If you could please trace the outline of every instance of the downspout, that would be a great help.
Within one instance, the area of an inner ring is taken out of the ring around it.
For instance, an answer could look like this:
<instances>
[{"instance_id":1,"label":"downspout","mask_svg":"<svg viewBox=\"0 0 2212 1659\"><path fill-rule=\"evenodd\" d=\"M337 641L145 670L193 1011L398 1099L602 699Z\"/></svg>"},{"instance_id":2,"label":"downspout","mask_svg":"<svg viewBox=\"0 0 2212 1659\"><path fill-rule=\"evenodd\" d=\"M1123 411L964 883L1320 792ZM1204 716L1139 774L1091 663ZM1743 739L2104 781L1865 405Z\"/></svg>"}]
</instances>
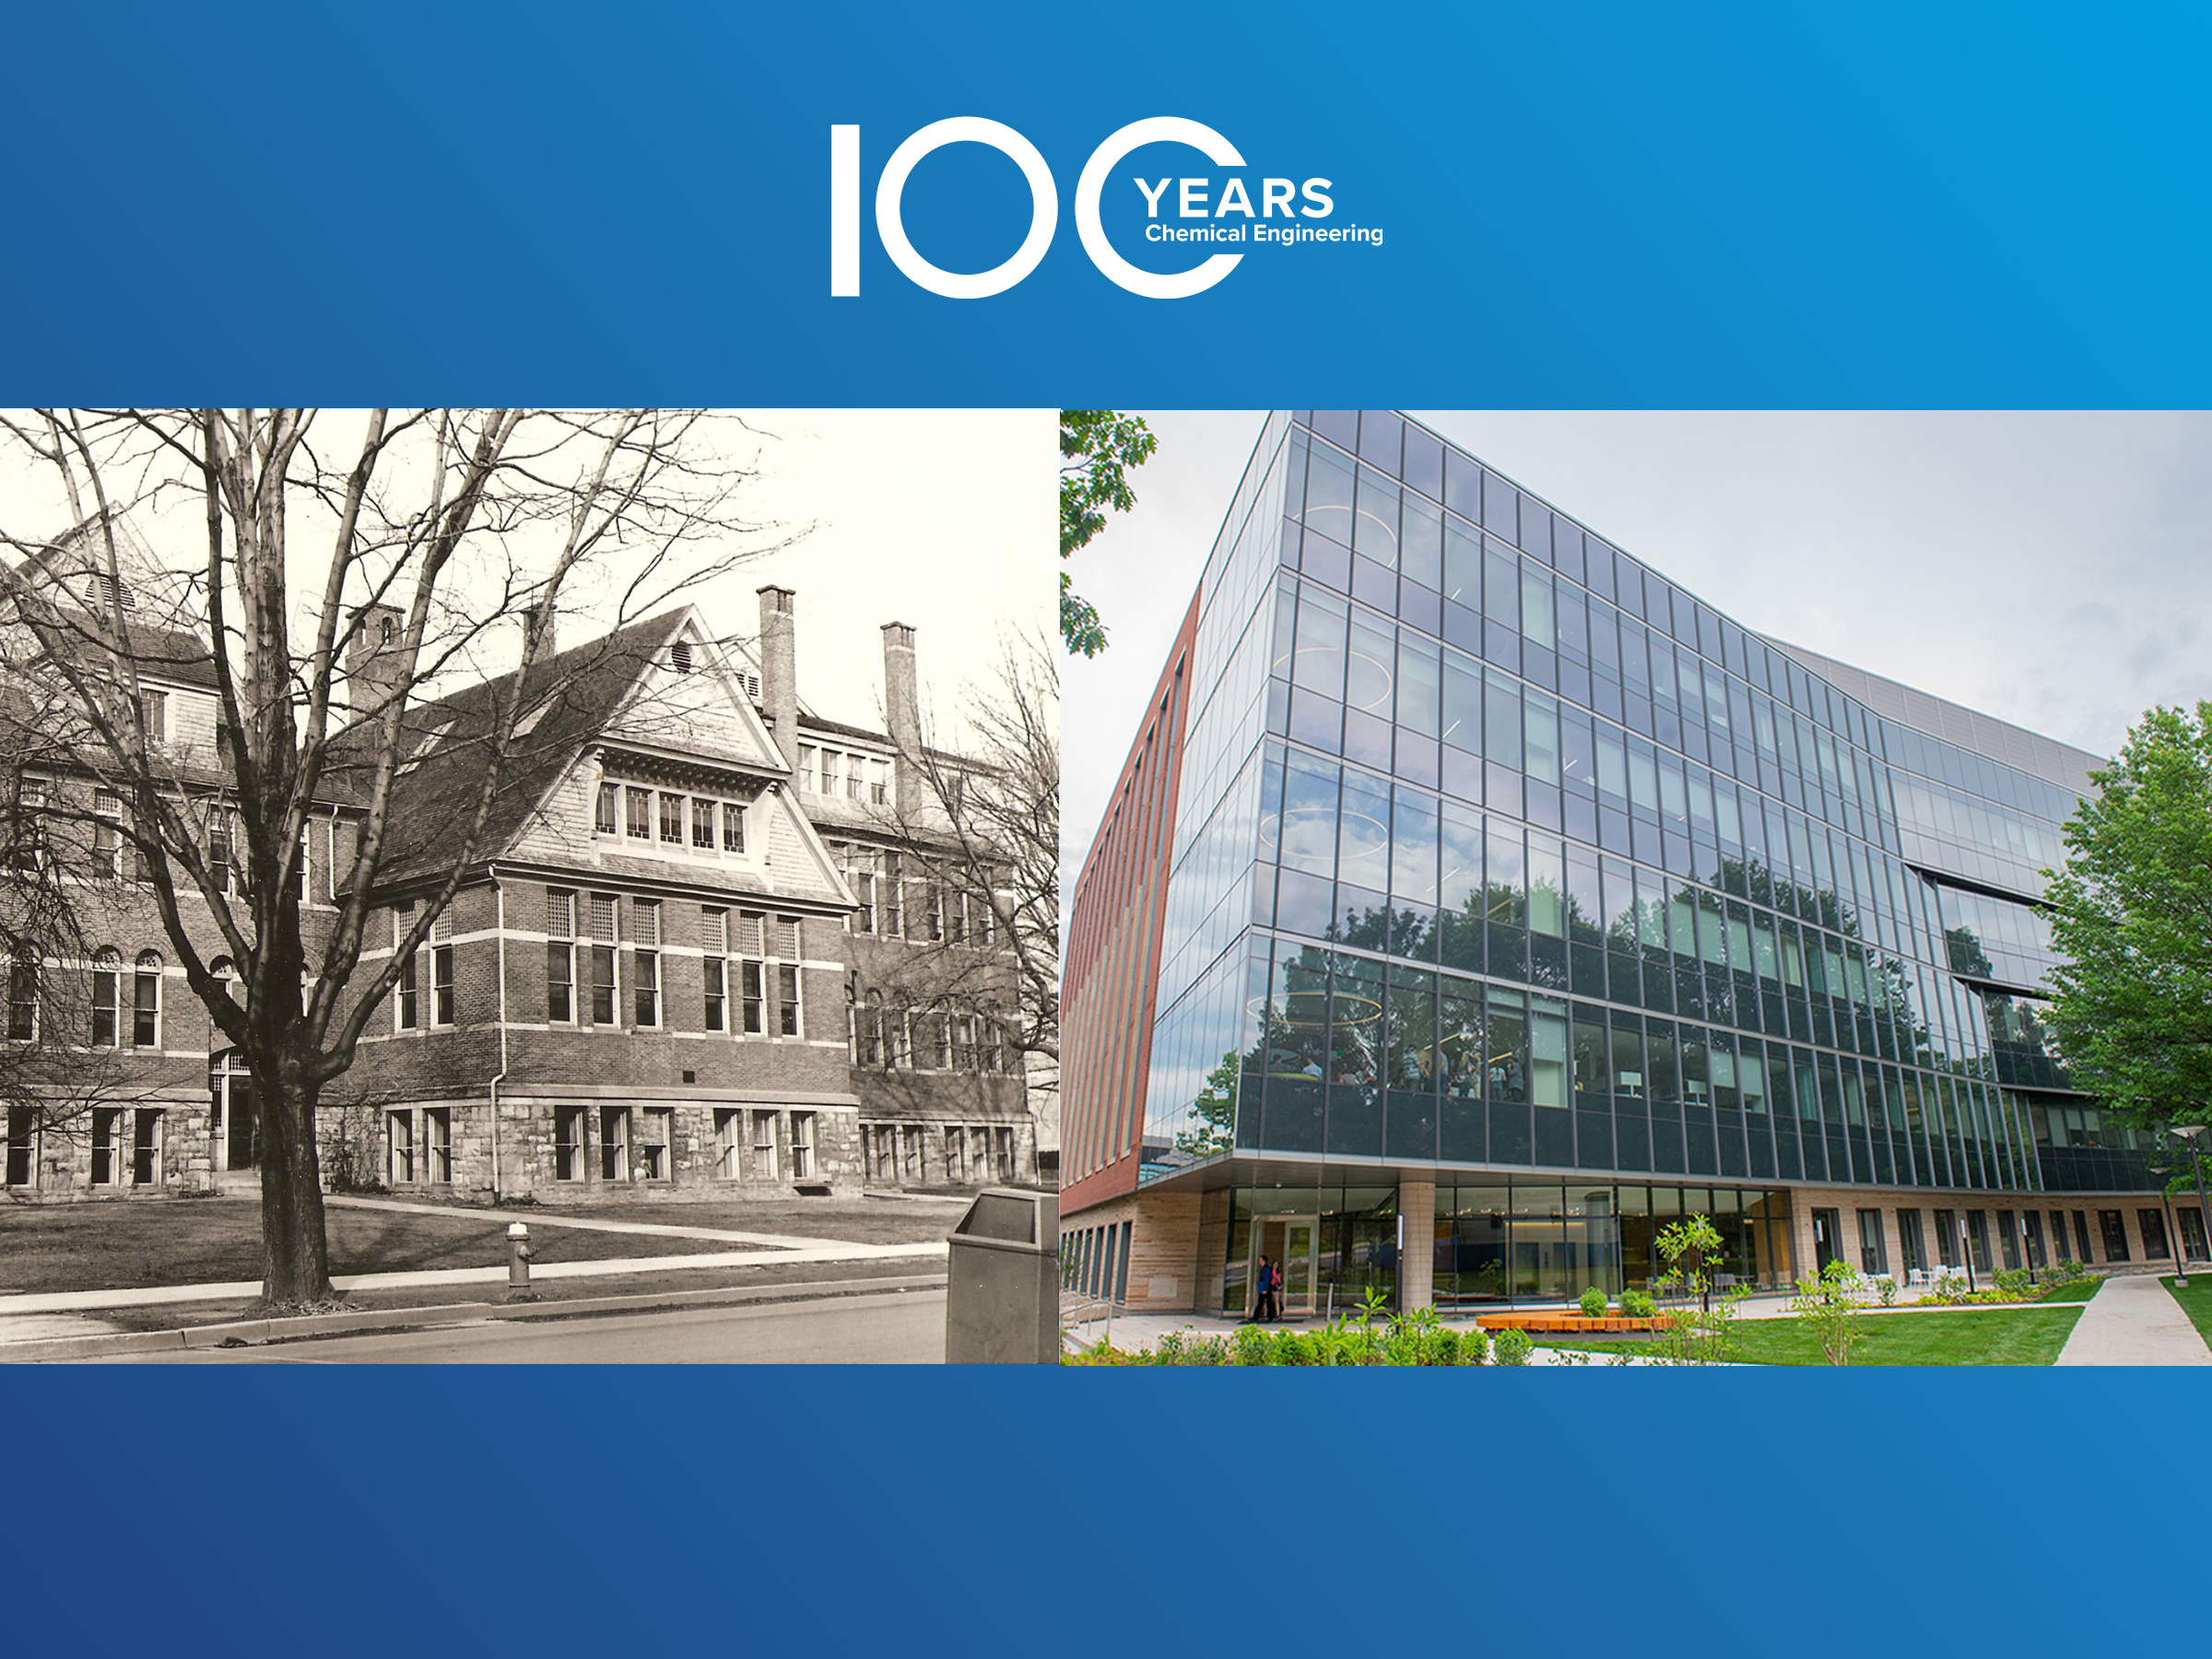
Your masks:
<instances>
[{"instance_id":1,"label":"downspout","mask_svg":"<svg viewBox=\"0 0 2212 1659\"><path fill-rule=\"evenodd\" d=\"M491 1121L491 1182L494 1204L501 1197L500 1086L508 1075L508 1017L503 886L494 866L492 873L495 899L495 928L497 939L499 994L498 999L500 1068L489 1081Z\"/></svg>"}]
</instances>

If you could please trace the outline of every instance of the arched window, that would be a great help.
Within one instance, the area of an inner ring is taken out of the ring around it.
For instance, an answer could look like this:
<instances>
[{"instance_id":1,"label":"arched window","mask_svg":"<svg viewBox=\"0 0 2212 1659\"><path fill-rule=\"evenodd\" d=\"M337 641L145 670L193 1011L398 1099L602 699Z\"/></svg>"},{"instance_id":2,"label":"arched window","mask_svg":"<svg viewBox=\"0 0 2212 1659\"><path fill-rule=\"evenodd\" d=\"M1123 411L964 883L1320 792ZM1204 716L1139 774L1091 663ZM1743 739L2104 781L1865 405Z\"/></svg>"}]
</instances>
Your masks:
<instances>
[{"instance_id":1,"label":"arched window","mask_svg":"<svg viewBox=\"0 0 2212 1659\"><path fill-rule=\"evenodd\" d=\"M103 947L94 955L92 978L91 1041L95 1047L114 1047L118 1041L119 989L122 968L120 953L112 947Z\"/></svg>"},{"instance_id":2,"label":"arched window","mask_svg":"<svg viewBox=\"0 0 2212 1659\"><path fill-rule=\"evenodd\" d=\"M133 1019L133 1046L148 1048L159 1046L160 1003L163 959L159 953L148 950L137 957L134 980Z\"/></svg>"}]
</instances>

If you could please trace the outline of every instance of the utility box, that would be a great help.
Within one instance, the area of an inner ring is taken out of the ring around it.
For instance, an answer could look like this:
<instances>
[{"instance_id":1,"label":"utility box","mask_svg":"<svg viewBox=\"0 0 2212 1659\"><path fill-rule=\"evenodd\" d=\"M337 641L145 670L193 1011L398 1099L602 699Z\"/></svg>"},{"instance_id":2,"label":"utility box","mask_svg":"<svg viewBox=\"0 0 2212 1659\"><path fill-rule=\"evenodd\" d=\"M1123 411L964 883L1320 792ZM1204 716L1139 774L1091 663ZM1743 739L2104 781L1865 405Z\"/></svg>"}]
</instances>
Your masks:
<instances>
[{"instance_id":1,"label":"utility box","mask_svg":"<svg viewBox=\"0 0 2212 1659\"><path fill-rule=\"evenodd\" d=\"M1059 1358L1059 1210L1057 1194L991 1188L979 1194L949 1238L946 1359L948 1364L1057 1364Z\"/></svg>"}]
</instances>

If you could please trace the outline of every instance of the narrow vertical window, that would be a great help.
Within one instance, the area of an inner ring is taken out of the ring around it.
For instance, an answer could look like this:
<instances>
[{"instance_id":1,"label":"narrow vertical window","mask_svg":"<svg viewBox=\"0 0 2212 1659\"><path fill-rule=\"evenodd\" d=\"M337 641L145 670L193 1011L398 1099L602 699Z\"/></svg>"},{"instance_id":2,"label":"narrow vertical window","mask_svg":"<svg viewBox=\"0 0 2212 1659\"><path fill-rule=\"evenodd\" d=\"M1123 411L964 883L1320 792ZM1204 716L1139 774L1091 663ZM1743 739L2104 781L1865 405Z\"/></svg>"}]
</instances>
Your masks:
<instances>
[{"instance_id":1,"label":"narrow vertical window","mask_svg":"<svg viewBox=\"0 0 2212 1659\"><path fill-rule=\"evenodd\" d=\"M632 900L633 948L633 1024L641 1029L656 1029L660 1023L660 905L655 901Z\"/></svg>"},{"instance_id":2,"label":"narrow vertical window","mask_svg":"<svg viewBox=\"0 0 2212 1659\"><path fill-rule=\"evenodd\" d=\"M686 838L684 818L686 796L664 792L658 795L659 839L663 843L682 844Z\"/></svg>"},{"instance_id":3,"label":"narrow vertical window","mask_svg":"<svg viewBox=\"0 0 2212 1659\"><path fill-rule=\"evenodd\" d=\"M591 1018L594 1025L609 1026L616 1024L617 981L616 899L608 895L592 894L590 900Z\"/></svg>"},{"instance_id":4,"label":"narrow vertical window","mask_svg":"<svg viewBox=\"0 0 2212 1659\"><path fill-rule=\"evenodd\" d=\"M148 951L137 957L134 980L133 1043L135 1047L148 1048L159 1046L160 995L164 960L159 953Z\"/></svg>"},{"instance_id":5,"label":"narrow vertical window","mask_svg":"<svg viewBox=\"0 0 2212 1659\"><path fill-rule=\"evenodd\" d=\"M567 890L547 889L547 1018L549 1023L572 1024L575 1016L574 996L575 963L575 893Z\"/></svg>"},{"instance_id":6,"label":"narrow vertical window","mask_svg":"<svg viewBox=\"0 0 2212 1659\"><path fill-rule=\"evenodd\" d=\"M712 1033L727 1030L726 989L727 910L702 907L700 927L702 960L703 1029Z\"/></svg>"},{"instance_id":7,"label":"narrow vertical window","mask_svg":"<svg viewBox=\"0 0 2212 1659\"><path fill-rule=\"evenodd\" d=\"M603 782L598 786L594 815L594 830L597 834L612 836L618 832L619 786L611 782Z\"/></svg>"},{"instance_id":8,"label":"narrow vertical window","mask_svg":"<svg viewBox=\"0 0 2212 1659\"><path fill-rule=\"evenodd\" d=\"M737 803L725 802L721 804L722 845L724 852L741 853L746 850L745 807Z\"/></svg>"},{"instance_id":9,"label":"narrow vertical window","mask_svg":"<svg viewBox=\"0 0 2212 1659\"><path fill-rule=\"evenodd\" d=\"M716 803L711 800L693 798L690 803L690 842L695 849L712 851L715 844L715 823Z\"/></svg>"},{"instance_id":10,"label":"narrow vertical window","mask_svg":"<svg viewBox=\"0 0 2212 1659\"><path fill-rule=\"evenodd\" d=\"M763 928L766 918L756 912L740 912L738 919L739 984L743 1035L765 1034L766 1028L764 997Z\"/></svg>"},{"instance_id":11,"label":"narrow vertical window","mask_svg":"<svg viewBox=\"0 0 2212 1659\"><path fill-rule=\"evenodd\" d=\"M644 788L629 787L626 789L626 827L628 836L632 839L650 840L653 834L653 792Z\"/></svg>"},{"instance_id":12,"label":"narrow vertical window","mask_svg":"<svg viewBox=\"0 0 2212 1659\"><path fill-rule=\"evenodd\" d=\"M102 949L95 955L92 978L91 1041L95 1047L115 1047L118 1041L118 1000L122 966L120 954L112 949Z\"/></svg>"}]
</instances>

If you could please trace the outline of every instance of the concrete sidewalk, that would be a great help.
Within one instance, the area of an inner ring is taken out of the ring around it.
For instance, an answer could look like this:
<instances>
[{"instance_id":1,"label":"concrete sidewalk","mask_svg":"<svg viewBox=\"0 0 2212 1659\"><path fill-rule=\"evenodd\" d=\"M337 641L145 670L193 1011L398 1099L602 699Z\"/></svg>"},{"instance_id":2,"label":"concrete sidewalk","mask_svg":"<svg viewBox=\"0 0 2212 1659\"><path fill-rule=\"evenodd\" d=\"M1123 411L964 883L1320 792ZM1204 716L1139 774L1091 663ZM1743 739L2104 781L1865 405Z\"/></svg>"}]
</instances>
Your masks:
<instances>
[{"instance_id":1,"label":"concrete sidewalk","mask_svg":"<svg viewBox=\"0 0 2212 1659\"><path fill-rule=\"evenodd\" d=\"M2162 1281L2153 1275L2108 1277L2089 1302L2054 1363L2061 1366L2119 1365L2212 1366L2212 1352Z\"/></svg>"},{"instance_id":2,"label":"concrete sidewalk","mask_svg":"<svg viewBox=\"0 0 2212 1659\"><path fill-rule=\"evenodd\" d=\"M532 1280L592 1277L784 1264L946 1259L948 1245L943 1241L910 1244L873 1245L821 1241L782 1240L781 1247L606 1260L533 1264ZM0 1297L0 1342L17 1316L93 1312L116 1308L259 1298L263 1286L257 1280L65 1292L22 1293ZM505 1283L508 1267L503 1264L481 1267L333 1276L333 1287L345 1291Z\"/></svg>"},{"instance_id":3,"label":"concrete sidewalk","mask_svg":"<svg viewBox=\"0 0 2212 1659\"><path fill-rule=\"evenodd\" d=\"M545 1214L534 1209L488 1209L400 1200L325 1194L325 1209L345 1209L519 1221L533 1229L556 1229L722 1241L775 1250L797 1249L833 1241L811 1236L761 1233L674 1224L638 1222L607 1218Z\"/></svg>"}]
</instances>

